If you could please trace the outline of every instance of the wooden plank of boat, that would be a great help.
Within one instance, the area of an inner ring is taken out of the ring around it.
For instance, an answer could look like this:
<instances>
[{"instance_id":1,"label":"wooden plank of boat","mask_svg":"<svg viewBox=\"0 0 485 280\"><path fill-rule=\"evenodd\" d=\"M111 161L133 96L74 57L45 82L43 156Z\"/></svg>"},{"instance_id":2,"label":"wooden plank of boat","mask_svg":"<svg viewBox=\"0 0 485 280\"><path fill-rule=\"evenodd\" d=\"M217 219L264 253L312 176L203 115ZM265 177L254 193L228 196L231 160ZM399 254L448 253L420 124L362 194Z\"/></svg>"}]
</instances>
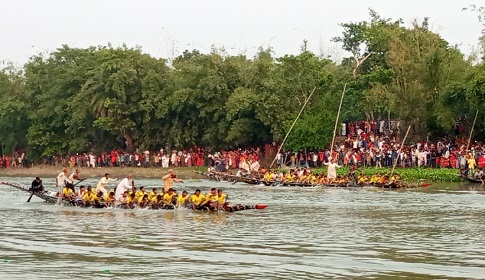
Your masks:
<instances>
[{"instance_id":1,"label":"wooden plank of boat","mask_svg":"<svg viewBox=\"0 0 485 280\"><path fill-rule=\"evenodd\" d=\"M50 203L55 203L58 201L58 197L57 197L51 193L53 192L43 191L45 192L34 192L34 195L43 200ZM7 185L26 192L31 193L28 187L20 184L8 182L2 182L3 185Z\"/></svg>"}]
</instances>

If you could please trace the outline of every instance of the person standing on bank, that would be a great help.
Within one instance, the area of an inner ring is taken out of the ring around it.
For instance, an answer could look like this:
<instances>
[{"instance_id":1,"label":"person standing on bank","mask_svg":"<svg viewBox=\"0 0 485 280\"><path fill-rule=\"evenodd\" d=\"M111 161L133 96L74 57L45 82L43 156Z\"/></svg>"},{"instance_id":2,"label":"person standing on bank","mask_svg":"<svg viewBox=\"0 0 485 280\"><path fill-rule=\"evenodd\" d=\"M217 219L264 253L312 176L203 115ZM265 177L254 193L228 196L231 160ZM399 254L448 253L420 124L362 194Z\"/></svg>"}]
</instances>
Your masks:
<instances>
[{"instance_id":1,"label":"person standing on bank","mask_svg":"<svg viewBox=\"0 0 485 280\"><path fill-rule=\"evenodd\" d=\"M173 182L182 183L183 183L183 180L179 179L176 178L176 174L174 173L173 169L170 169L168 174L162 177L163 183L164 181L164 193L168 193L168 190L172 188Z\"/></svg>"}]
</instances>

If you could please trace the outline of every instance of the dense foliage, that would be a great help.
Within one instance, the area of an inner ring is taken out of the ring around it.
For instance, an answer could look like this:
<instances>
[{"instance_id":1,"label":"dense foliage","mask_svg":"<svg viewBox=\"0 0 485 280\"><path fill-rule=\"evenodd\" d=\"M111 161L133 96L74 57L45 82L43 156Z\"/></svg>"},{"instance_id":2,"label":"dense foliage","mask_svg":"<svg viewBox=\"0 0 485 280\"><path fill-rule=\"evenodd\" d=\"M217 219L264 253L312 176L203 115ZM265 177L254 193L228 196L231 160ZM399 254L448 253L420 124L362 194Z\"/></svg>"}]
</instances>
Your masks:
<instances>
[{"instance_id":1,"label":"dense foliage","mask_svg":"<svg viewBox=\"0 0 485 280\"><path fill-rule=\"evenodd\" d=\"M302 106L315 88L307 107L289 137L286 147L294 149L322 148L329 145L342 89L347 84L341 120L386 118L401 119L413 125L415 135L424 137L429 133L437 137L453 133L456 120L465 116L470 121L485 102L485 63L473 64L473 58L467 59L455 46L451 46L437 34L429 31L427 19L406 29L401 22L383 18L371 11L369 21L342 24L344 34L335 38L351 56L338 63L307 51L305 41L300 54L274 58L270 49L260 49L255 57L249 58L243 55L232 56L216 50L205 55L195 50L185 52L168 64L166 60L155 58L136 48L120 48L106 47L74 48L65 45L53 52L34 56L20 70L10 66L0 71L0 139L8 152L18 148L27 148L32 157L90 151L98 152L112 148L133 149L185 148L199 145L210 148L232 148L238 146L251 146L282 140ZM480 111L476 127L476 138L485 138L485 112Z\"/></svg>"}]
</instances>

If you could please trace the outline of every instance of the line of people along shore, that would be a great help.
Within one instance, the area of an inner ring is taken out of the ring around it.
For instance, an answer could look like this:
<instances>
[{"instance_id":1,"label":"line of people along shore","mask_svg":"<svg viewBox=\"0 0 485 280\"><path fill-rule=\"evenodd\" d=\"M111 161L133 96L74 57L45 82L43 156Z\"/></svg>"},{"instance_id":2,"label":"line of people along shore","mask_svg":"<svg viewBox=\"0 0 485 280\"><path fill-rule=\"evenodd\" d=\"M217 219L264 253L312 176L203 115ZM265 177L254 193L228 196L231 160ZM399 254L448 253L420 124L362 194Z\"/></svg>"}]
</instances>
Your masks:
<instances>
[{"instance_id":1,"label":"line of people along shore","mask_svg":"<svg viewBox=\"0 0 485 280\"><path fill-rule=\"evenodd\" d=\"M179 194L173 187L173 183L183 183L183 180L176 178L175 172L171 169L162 178L164 185L160 193L157 188L152 188L150 192L142 185L138 190L131 174L121 180L113 190L109 190L108 187L111 183L117 182L119 178L111 178L108 172L99 181L95 187L90 185L86 186L82 185L76 190L76 185L84 181L80 176L80 170L76 169L72 174L68 175L69 169L64 167L63 170L56 178L56 186L58 191L53 195L57 196L60 202L66 202L77 206L94 207L101 208L105 207L136 208L165 209L172 209L176 207L183 208L188 208L196 210L225 210L232 207L227 200L228 198L222 189L211 188L210 192L204 195L199 188L191 195L185 190ZM44 192L44 188L38 176L32 183L30 191L35 192Z\"/></svg>"},{"instance_id":2,"label":"line of people along shore","mask_svg":"<svg viewBox=\"0 0 485 280\"><path fill-rule=\"evenodd\" d=\"M277 143L268 144L263 148L236 149L229 151L210 152L198 147L185 150L171 150L147 151L130 153L120 150L114 150L97 155L92 153L82 153L58 158L52 157L46 159L45 164L61 164L72 168L79 167L120 167L129 166L170 168L177 167L208 166L222 166L226 169L233 169L249 167L253 171L252 164L259 164L263 158L270 161L275 158L276 166L305 167L321 167L331 157L336 159L336 163L343 166L374 167L390 167L397 160L397 166L402 168L409 167L447 168L469 169L473 175L476 168L485 170L485 145L479 142L473 142L468 145L466 138L444 138L436 142L424 141L411 142L401 147L401 141L398 137L377 134L358 128L348 135L346 139L335 145L332 155L329 149L314 151L284 151L277 153ZM12 166L8 156L0 160L0 166L7 167ZM23 151L21 157L26 157ZM354 124L357 128L358 124Z\"/></svg>"}]
</instances>

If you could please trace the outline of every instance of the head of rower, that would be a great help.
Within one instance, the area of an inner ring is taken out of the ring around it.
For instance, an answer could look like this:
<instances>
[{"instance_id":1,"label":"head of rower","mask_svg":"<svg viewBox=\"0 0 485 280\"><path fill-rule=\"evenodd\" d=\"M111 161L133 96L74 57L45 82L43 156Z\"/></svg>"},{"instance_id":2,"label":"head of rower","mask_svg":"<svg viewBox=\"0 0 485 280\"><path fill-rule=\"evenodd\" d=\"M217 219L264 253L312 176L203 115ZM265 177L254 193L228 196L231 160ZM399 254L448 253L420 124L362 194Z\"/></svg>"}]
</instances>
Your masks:
<instances>
[{"instance_id":1,"label":"head of rower","mask_svg":"<svg viewBox=\"0 0 485 280\"><path fill-rule=\"evenodd\" d=\"M193 193L197 196L200 196L201 192L200 189L196 189L195 193Z\"/></svg>"},{"instance_id":2,"label":"head of rower","mask_svg":"<svg viewBox=\"0 0 485 280\"><path fill-rule=\"evenodd\" d=\"M184 197L184 198L188 195L187 191L184 190L182 193L182 197Z\"/></svg>"},{"instance_id":3,"label":"head of rower","mask_svg":"<svg viewBox=\"0 0 485 280\"><path fill-rule=\"evenodd\" d=\"M68 168L63 168L63 172L67 177L68 169Z\"/></svg>"},{"instance_id":4,"label":"head of rower","mask_svg":"<svg viewBox=\"0 0 485 280\"><path fill-rule=\"evenodd\" d=\"M211 188L210 193L213 197L214 196L218 193L217 192L216 188Z\"/></svg>"},{"instance_id":5,"label":"head of rower","mask_svg":"<svg viewBox=\"0 0 485 280\"><path fill-rule=\"evenodd\" d=\"M110 174L109 173L105 173L104 175L106 179L108 179Z\"/></svg>"}]
</instances>

